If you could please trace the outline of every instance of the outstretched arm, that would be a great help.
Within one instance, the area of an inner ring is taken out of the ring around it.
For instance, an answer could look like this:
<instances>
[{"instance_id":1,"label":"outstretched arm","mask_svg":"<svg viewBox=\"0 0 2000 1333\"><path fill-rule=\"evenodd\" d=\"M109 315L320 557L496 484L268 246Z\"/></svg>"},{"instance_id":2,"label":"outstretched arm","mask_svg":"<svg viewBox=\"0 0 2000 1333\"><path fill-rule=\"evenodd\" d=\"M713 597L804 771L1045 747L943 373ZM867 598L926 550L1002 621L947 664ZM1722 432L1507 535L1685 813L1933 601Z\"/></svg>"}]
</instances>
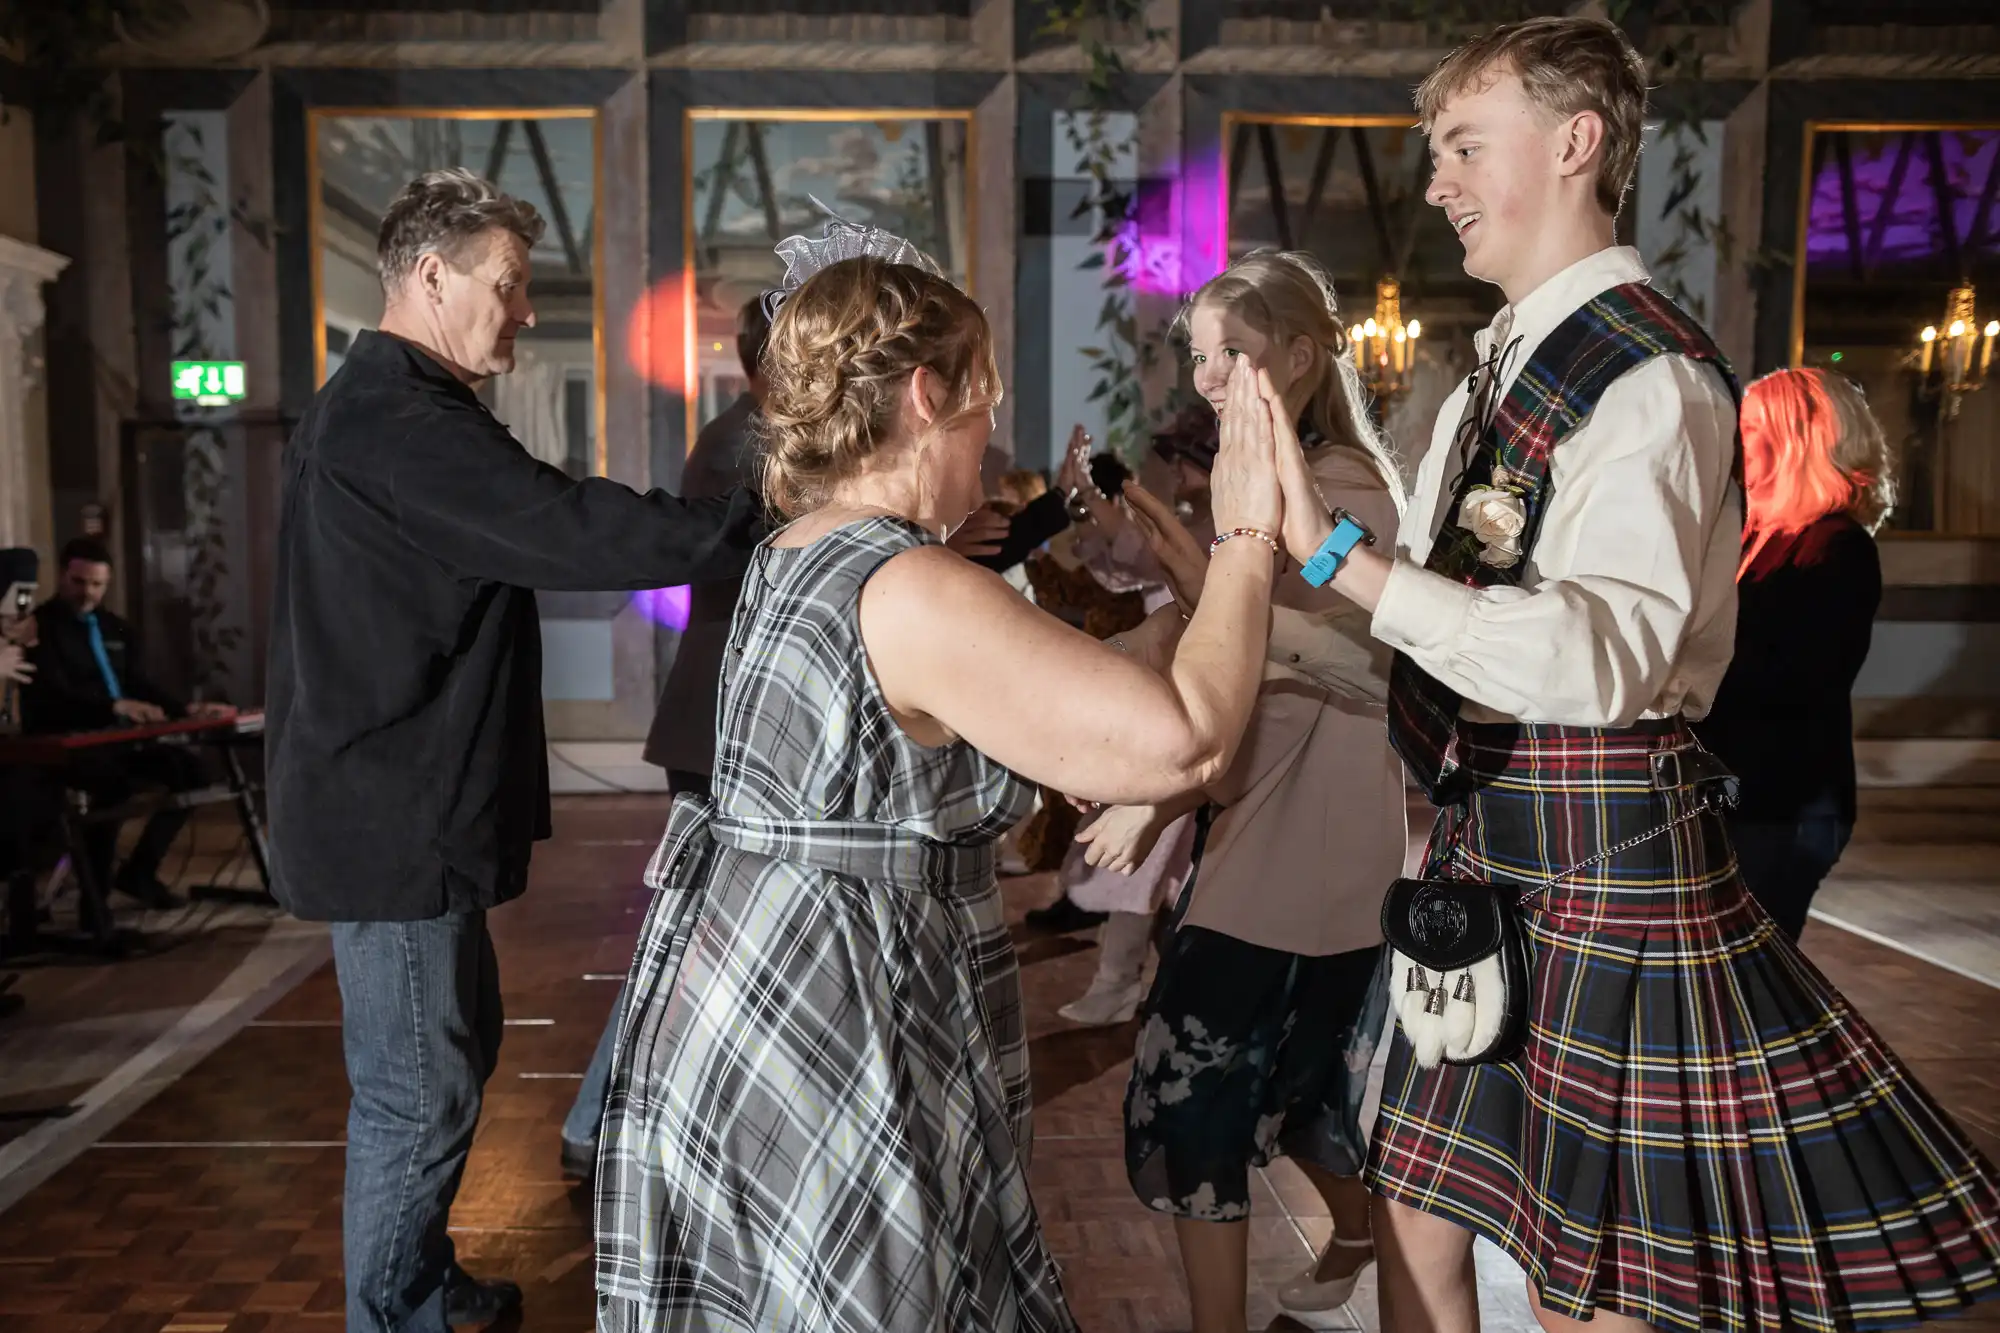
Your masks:
<instances>
[{"instance_id":1,"label":"outstretched arm","mask_svg":"<svg viewBox=\"0 0 2000 1333\"><path fill-rule=\"evenodd\" d=\"M1228 768L1261 678L1273 559L1263 544L1244 539L1227 543L1213 562L1202 607L1184 632L1167 675L1029 605L997 576L936 547L917 548L887 561L864 590L860 613L864 642L885 696L897 713L935 722L1024 777L1087 800L1108 803L1150 803L1205 784Z\"/></svg>"},{"instance_id":2,"label":"outstretched arm","mask_svg":"<svg viewBox=\"0 0 2000 1333\"><path fill-rule=\"evenodd\" d=\"M1738 512L1732 475L1734 407L1714 373L1680 357L1661 357L1619 378L1568 442L1572 457L1542 519L1541 552L1561 551L1563 576L1520 587L1472 588L1398 558L1385 572L1372 619L1372 632L1468 699L1508 715L1579 726L1626 725L1665 695L1705 577L1718 559L1735 568Z\"/></svg>"},{"instance_id":3,"label":"outstretched arm","mask_svg":"<svg viewBox=\"0 0 2000 1333\"><path fill-rule=\"evenodd\" d=\"M740 576L763 533L762 506L746 490L711 499L684 500L658 489L642 494L607 478L574 479L529 455L495 420L467 405L447 419L447 427L396 445L389 470L389 503L405 536L444 565L468 576L537 589L578 591L661 587Z\"/></svg>"},{"instance_id":4,"label":"outstretched arm","mask_svg":"<svg viewBox=\"0 0 2000 1333\"><path fill-rule=\"evenodd\" d=\"M1248 719L1262 675L1274 557L1265 543L1245 536L1224 542L1211 561L1201 606L1185 629L1166 675L1065 625L1021 600L1000 578L930 546L888 560L868 584L861 601L861 629L871 663L890 706L912 721L931 720L1024 776L1086 800L1125 803L1154 802L1205 784L1227 770ZM1275 530L1281 520L1268 411L1240 375L1211 484L1219 526Z\"/></svg>"}]
</instances>

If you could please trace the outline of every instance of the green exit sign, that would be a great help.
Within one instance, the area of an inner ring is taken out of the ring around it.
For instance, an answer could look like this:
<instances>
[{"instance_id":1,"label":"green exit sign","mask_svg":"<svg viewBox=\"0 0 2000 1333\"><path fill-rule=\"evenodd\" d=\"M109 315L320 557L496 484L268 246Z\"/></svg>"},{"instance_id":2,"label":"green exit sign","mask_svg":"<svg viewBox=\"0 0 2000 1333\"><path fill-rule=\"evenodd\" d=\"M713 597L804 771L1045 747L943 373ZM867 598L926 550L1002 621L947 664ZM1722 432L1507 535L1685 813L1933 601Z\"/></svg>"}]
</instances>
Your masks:
<instances>
[{"instance_id":1,"label":"green exit sign","mask_svg":"<svg viewBox=\"0 0 2000 1333\"><path fill-rule=\"evenodd\" d=\"M177 400L188 400L204 406L220 406L242 400L246 395L245 363L231 361L178 361L172 363L173 397Z\"/></svg>"}]
</instances>

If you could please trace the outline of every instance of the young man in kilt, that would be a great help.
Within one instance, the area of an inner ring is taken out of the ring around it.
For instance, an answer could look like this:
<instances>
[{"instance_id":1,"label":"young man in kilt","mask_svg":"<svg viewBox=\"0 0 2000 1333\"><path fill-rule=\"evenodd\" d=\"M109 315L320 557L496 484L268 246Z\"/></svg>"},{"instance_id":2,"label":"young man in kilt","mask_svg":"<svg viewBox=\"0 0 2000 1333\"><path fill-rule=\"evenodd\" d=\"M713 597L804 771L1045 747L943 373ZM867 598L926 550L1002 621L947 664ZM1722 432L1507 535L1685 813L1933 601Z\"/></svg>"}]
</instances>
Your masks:
<instances>
[{"instance_id":1,"label":"young man in kilt","mask_svg":"<svg viewBox=\"0 0 2000 1333\"><path fill-rule=\"evenodd\" d=\"M1463 240L1466 272L1501 287L1508 304L1476 341L1482 364L1443 406L1393 557L1358 545L1352 520L1328 518L1294 449L1285 451L1287 548L1302 566L1372 612L1374 635L1398 648L1389 705L1391 738L1440 811L1424 873L1523 891L1587 862L1522 908L1532 958L1521 1037L1502 1059L1427 1066L1404 1033L1393 1044L1371 1157L1384 1329L1402 1333L1478 1328L1472 1240L1484 1235L1522 1265L1543 1327L1838 1330L1903 1327L2000 1293L2000 1197L1991 1167L1744 891L1723 826L1691 779L1703 766L1686 721L1704 716L1732 652L1740 531L1735 378L1701 326L1652 288L1637 253L1615 245L1613 221L1636 167L1646 98L1644 63L1615 26L1592 19L1552 17L1504 27L1453 52L1416 94L1436 170L1428 194Z\"/></svg>"}]
</instances>

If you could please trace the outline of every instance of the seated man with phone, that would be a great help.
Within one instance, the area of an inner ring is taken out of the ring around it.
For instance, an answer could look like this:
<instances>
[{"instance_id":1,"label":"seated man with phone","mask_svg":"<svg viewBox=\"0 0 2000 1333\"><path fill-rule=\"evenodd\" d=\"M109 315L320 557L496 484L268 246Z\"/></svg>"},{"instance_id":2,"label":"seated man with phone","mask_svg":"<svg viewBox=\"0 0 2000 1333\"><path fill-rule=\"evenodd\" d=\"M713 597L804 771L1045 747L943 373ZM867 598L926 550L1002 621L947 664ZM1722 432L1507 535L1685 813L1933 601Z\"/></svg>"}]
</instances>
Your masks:
<instances>
[{"instance_id":1,"label":"seated man with phone","mask_svg":"<svg viewBox=\"0 0 2000 1333\"><path fill-rule=\"evenodd\" d=\"M57 595L34 610L37 642L29 657L37 672L22 701L22 731L32 734L56 734L190 718L229 718L236 712L228 704L181 701L154 683L144 670L130 625L102 605L113 574L111 554L101 542L81 537L64 546L59 564ZM111 754L79 756L64 775L67 785L88 792L97 807L124 802L145 785L163 785L177 794L207 786L209 771L197 754L183 747L149 746ZM188 810L172 804L153 813L125 865L112 875L119 830L113 823L93 826L86 851L98 880L154 908L181 902L158 878L158 870L188 818Z\"/></svg>"}]
</instances>

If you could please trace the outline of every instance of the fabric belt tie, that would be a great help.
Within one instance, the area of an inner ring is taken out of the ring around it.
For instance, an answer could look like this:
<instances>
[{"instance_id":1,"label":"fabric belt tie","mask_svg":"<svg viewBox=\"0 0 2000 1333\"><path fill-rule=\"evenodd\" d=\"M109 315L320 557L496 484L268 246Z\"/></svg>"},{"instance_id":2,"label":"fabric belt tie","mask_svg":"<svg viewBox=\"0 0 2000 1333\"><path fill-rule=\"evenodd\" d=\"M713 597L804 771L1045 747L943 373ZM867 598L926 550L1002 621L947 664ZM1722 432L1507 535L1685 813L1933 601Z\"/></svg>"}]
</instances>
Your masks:
<instances>
[{"instance_id":1,"label":"fabric belt tie","mask_svg":"<svg viewBox=\"0 0 2000 1333\"><path fill-rule=\"evenodd\" d=\"M712 844L846 876L946 898L970 896L992 886L997 857L993 845L965 846L940 842L892 825L853 821L805 821L742 819L720 813L712 798L687 793L675 798L665 835L645 878L651 889L686 888L685 877L698 862L698 854Z\"/></svg>"}]
</instances>

